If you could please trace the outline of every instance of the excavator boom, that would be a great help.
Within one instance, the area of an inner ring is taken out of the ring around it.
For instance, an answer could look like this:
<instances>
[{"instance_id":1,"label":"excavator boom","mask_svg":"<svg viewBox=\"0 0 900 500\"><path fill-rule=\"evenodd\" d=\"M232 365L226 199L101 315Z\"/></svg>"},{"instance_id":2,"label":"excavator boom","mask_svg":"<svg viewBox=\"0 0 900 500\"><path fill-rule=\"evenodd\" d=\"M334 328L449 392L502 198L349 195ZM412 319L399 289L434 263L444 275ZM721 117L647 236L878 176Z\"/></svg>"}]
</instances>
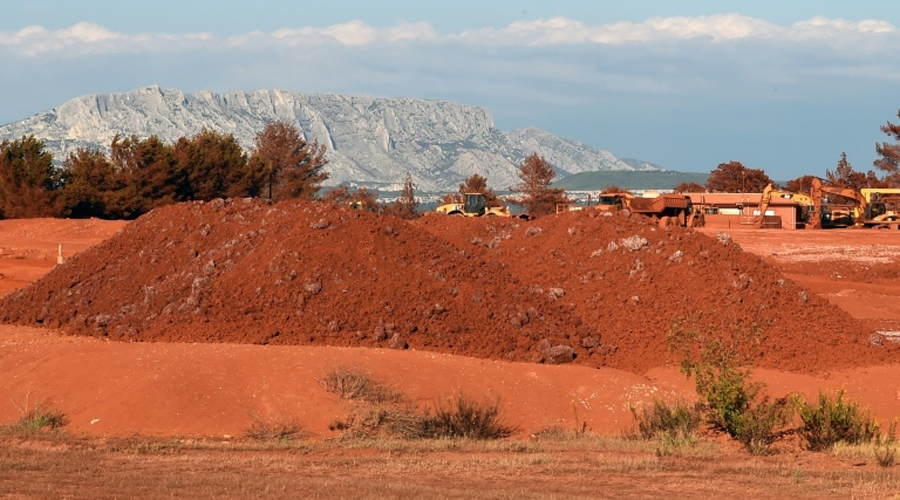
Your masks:
<instances>
[{"instance_id":1,"label":"excavator boom","mask_svg":"<svg viewBox=\"0 0 900 500\"><path fill-rule=\"evenodd\" d=\"M778 198L793 201L801 206L806 208L805 212L807 220L811 219L814 213L818 213L818 210L814 208L816 206L813 198L804 194L786 191L780 191L775 189L773 184L769 183L764 189L760 199L759 208L759 216L756 221L756 228L762 228L765 221L765 214L773 198Z\"/></svg>"}]
</instances>

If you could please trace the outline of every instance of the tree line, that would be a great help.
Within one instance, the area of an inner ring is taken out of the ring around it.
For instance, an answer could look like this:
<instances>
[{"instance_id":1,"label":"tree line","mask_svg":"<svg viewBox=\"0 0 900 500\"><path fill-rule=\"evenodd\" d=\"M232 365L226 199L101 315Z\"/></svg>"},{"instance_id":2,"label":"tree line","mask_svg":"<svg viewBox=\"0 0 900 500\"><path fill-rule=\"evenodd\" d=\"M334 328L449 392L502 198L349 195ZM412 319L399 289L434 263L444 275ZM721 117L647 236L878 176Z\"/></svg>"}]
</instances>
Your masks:
<instances>
[{"instance_id":1,"label":"tree line","mask_svg":"<svg viewBox=\"0 0 900 500\"><path fill-rule=\"evenodd\" d=\"M256 137L251 152L244 152L234 136L206 129L191 137L182 137L173 144L165 144L156 135L145 138L116 136L112 141L109 154L88 148L80 148L69 154L59 167L43 142L33 136L0 142L0 218L33 218L38 217L132 219L163 205L186 201L208 201L218 198L254 197L278 201L289 198L318 199L322 184L328 177L324 146L307 142L295 127L285 122L271 122ZM521 194L515 199L532 214L539 215L554 212L556 203L565 201L563 189L549 187L556 173L547 161L535 153L522 162L519 173L522 183L510 189ZM352 190L345 186L326 191L322 200L410 219L420 216L412 176L408 172L400 195L392 204L378 203L378 193L363 188ZM501 203L482 177L475 173L460 186L460 192L487 192L490 203Z\"/></svg>"},{"instance_id":2,"label":"tree line","mask_svg":"<svg viewBox=\"0 0 900 500\"><path fill-rule=\"evenodd\" d=\"M254 148L247 154L233 136L206 129L192 137L182 137L173 145L164 144L156 135L145 138L116 136L111 143L110 154L85 148L73 151L58 168L42 141L32 136L0 142L0 218L58 217L75 218L133 219L159 206L184 201L208 201L216 198L255 197L278 201L289 198L316 199L327 174L324 146L306 141L294 126L277 120L269 124L255 137ZM887 123L880 129L894 141L875 144L879 157L873 165L885 174L881 178L872 169L865 173L854 170L843 153L834 171L826 170L826 185L851 188L900 186L900 124ZM519 165L519 184L509 189L517 194L510 198L511 203L522 205L527 213L537 216L553 213L557 204L568 202L564 189L550 187L556 172L543 157L534 152ZM712 171L706 184L682 183L674 188L674 192L728 192L757 193L773 182L763 170L747 168L737 160L720 164ZM325 193L324 200L409 218L419 216L414 184L408 173L400 197L393 203L384 205L377 203L377 194L364 188L353 191L344 186ZM459 195L447 195L443 201L450 202L467 192L485 192L489 205L495 206L502 203L480 175L474 174L459 186ZM785 190L807 193L815 176L806 175L787 182Z\"/></svg>"},{"instance_id":3,"label":"tree line","mask_svg":"<svg viewBox=\"0 0 900 500\"><path fill-rule=\"evenodd\" d=\"M256 136L253 150L246 154L233 136L206 129L191 137L183 137L173 144L165 144L156 135L145 138L115 136L108 154L83 147L69 154L60 167L54 166L52 153L46 151L44 142L32 136L0 143L0 218L52 217L122 219L133 219L159 206L184 201L237 197L265 197L276 201L288 198L314 198L328 175L324 170L326 163L324 146L307 142L292 125L282 122L271 122Z\"/></svg>"}]
</instances>

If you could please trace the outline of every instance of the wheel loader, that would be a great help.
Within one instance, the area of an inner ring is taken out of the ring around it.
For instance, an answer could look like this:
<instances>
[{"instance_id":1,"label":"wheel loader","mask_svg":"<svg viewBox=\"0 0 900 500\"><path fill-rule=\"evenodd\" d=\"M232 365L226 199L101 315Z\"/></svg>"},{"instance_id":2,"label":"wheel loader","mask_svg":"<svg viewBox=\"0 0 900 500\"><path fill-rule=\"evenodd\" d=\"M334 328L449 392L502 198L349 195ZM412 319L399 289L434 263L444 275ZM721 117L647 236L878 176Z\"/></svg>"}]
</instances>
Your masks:
<instances>
[{"instance_id":1,"label":"wheel loader","mask_svg":"<svg viewBox=\"0 0 900 500\"><path fill-rule=\"evenodd\" d=\"M488 207L486 196L482 193L464 193L465 201L462 203L451 203L438 206L435 210L436 212L454 216L477 217L485 216L492 217L511 217L511 213L508 207Z\"/></svg>"}]
</instances>

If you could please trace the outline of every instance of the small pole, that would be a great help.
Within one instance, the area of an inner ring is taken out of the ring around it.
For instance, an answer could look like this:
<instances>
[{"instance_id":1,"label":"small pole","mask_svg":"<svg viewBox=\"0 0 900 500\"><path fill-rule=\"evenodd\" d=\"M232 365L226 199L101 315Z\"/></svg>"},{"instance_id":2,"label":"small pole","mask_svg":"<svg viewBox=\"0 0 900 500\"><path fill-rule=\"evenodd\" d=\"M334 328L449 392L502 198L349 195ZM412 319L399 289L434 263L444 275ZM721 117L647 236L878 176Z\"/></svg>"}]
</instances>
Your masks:
<instances>
[{"instance_id":1,"label":"small pole","mask_svg":"<svg viewBox=\"0 0 900 500\"><path fill-rule=\"evenodd\" d=\"M57 264L63 264L65 260L63 254L63 246L61 243L58 245L58 249Z\"/></svg>"}]
</instances>

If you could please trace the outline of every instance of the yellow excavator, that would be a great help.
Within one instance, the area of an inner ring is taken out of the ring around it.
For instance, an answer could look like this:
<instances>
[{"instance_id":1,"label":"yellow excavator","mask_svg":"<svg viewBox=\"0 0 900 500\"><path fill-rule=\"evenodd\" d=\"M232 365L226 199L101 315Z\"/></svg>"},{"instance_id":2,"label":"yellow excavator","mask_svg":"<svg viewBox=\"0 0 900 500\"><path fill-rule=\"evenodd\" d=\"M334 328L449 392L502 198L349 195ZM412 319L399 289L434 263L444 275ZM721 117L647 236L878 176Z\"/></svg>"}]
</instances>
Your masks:
<instances>
[{"instance_id":1,"label":"yellow excavator","mask_svg":"<svg viewBox=\"0 0 900 500\"><path fill-rule=\"evenodd\" d=\"M900 228L900 188L864 188L860 190L860 194L867 204L864 212L864 217L862 221L862 225L868 227L886 227L895 229Z\"/></svg>"},{"instance_id":2,"label":"yellow excavator","mask_svg":"<svg viewBox=\"0 0 900 500\"><path fill-rule=\"evenodd\" d=\"M756 228L763 228L765 220L765 214L773 198L778 198L796 202L801 208L801 215L800 220L805 223L814 224L818 221L818 210L815 206L814 199L804 194L785 191L780 191L775 189L773 184L769 183L764 189L761 196L759 206L759 216L756 220Z\"/></svg>"},{"instance_id":3,"label":"yellow excavator","mask_svg":"<svg viewBox=\"0 0 900 500\"><path fill-rule=\"evenodd\" d=\"M865 188L859 189L822 186L820 180L814 178L811 189L811 195L817 207L821 207L822 199L824 194L836 195L850 200L853 205L853 224L858 227L895 227L900 225L900 188Z\"/></svg>"},{"instance_id":4,"label":"yellow excavator","mask_svg":"<svg viewBox=\"0 0 900 500\"><path fill-rule=\"evenodd\" d=\"M823 186L820 180L817 178L812 180L811 189L811 196L815 205L815 212L821 215L817 221L821 225L814 227L817 228L826 225L831 226L838 225L861 225L868 205L868 200L864 197L860 191L852 188L843 188L827 186ZM834 210L828 210L822 205L822 201L825 194L834 195L848 200L852 206L852 211L842 207L838 209L836 214ZM845 219L845 223L840 224L836 224L835 220ZM853 219L846 224L846 218Z\"/></svg>"}]
</instances>

